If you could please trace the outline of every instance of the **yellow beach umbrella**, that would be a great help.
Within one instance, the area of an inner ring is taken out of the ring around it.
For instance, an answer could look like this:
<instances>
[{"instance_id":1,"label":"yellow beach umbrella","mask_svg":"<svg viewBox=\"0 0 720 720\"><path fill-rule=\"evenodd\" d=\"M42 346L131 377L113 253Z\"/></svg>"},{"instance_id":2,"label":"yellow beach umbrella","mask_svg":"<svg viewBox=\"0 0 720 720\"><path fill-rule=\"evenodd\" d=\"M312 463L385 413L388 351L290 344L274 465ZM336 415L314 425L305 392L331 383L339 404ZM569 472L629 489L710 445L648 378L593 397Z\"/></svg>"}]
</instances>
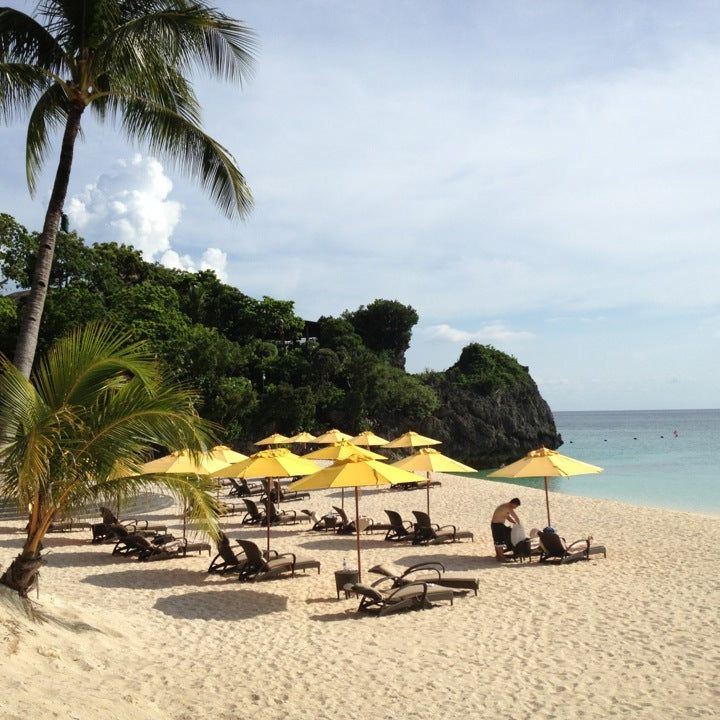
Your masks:
<instances>
[{"instance_id":1,"label":"yellow beach umbrella","mask_svg":"<svg viewBox=\"0 0 720 720\"><path fill-rule=\"evenodd\" d=\"M372 451L358 447L346 439L341 441L327 446L302 456L307 459L315 459L338 460L346 459L354 455L358 455L367 459L383 461L387 460L386 457ZM341 506L344 510L344 489L341 490Z\"/></svg>"},{"instance_id":2,"label":"yellow beach umbrella","mask_svg":"<svg viewBox=\"0 0 720 720\"><path fill-rule=\"evenodd\" d=\"M318 436L311 442L315 444L331 444L339 442L342 440L351 440L352 436L337 429L332 429Z\"/></svg>"},{"instance_id":3,"label":"yellow beach umbrella","mask_svg":"<svg viewBox=\"0 0 720 720\"><path fill-rule=\"evenodd\" d=\"M141 474L148 474L210 475L216 472L220 472L230 464L214 456L210 453L192 456L188 450L180 450L141 465ZM183 537L186 536L187 515L185 507L183 514Z\"/></svg>"},{"instance_id":4,"label":"yellow beach umbrella","mask_svg":"<svg viewBox=\"0 0 720 720\"><path fill-rule=\"evenodd\" d=\"M276 448L257 452L246 459L211 474L214 477L228 476L247 479L256 478L265 478L266 484L266 517L270 518L270 479L314 474L317 470L317 465L294 454L290 450L283 448ZM270 548L270 523L267 522L267 550L269 556Z\"/></svg>"},{"instance_id":5,"label":"yellow beach umbrella","mask_svg":"<svg viewBox=\"0 0 720 720\"><path fill-rule=\"evenodd\" d=\"M441 444L442 441L423 436L414 431L409 431L396 438L384 445L384 448L413 448Z\"/></svg>"},{"instance_id":6,"label":"yellow beach umbrella","mask_svg":"<svg viewBox=\"0 0 720 720\"><path fill-rule=\"evenodd\" d=\"M306 491L313 490L336 488L355 488L355 522L358 568L358 580L361 580L360 528L359 503L359 488L400 483L416 482L417 478L411 473L379 461L364 459L360 454L343 460L336 461L334 465L322 469L313 474L295 481L289 485L289 489Z\"/></svg>"},{"instance_id":7,"label":"yellow beach umbrella","mask_svg":"<svg viewBox=\"0 0 720 720\"><path fill-rule=\"evenodd\" d=\"M254 444L258 446L285 444L290 442L290 438L287 437L279 433L274 433L267 437L257 441Z\"/></svg>"},{"instance_id":8,"label":"yellow beach umbrella","mask_svg":"<svg viewBox=\"0 0 720 720\"><path fill-rule=\"evenodd\" d=\"M593 474L602 472L603 468L568 457L548 448L542 447L530 452L519 460L490 473L487 477L524 478L538 478L543 477L545 491L548 526L551 525L549 505L547 477L566 477L587 474Z\"/></svg>"},{"instance_id":9,"label":"yellow beach umbrella","mask_svg":"<svg viewBox=\"0 0 720 720\"><path fill-rule=\"evenodd\" d=\"M293 443L309 443L315 441L316 438L317 437L308 432L302 431L288 438L288 442Z\"/></svg>"},{"instance_id":10,"label":"yellow beach umbrella","mask_svg":"<svg viewBox=\"0 0 720 720\"><path fill-rule=\"evenodd\" d=\"M476 472L476 470L455 460L444 455L433 448L426 447L421 449L416 453L393 463L393 466L409 471L421 471L427 473L427 511L430 515L430 472Z\"/></svg>"},{"instance_id":11,"label":"yellow beach umbrella","mask_svg":"<svg viewBox=\"0 0 720 720\"><path fill-rule=\"evenodd\" d=\"M351 439L350 442L358 446L363 446L365 447L387 445L388 440L380 437L371 431L363 431Z\"/></svg>"},{"instance_id":12,"label":"yellow beach umbrella","mask_svg":"<svg viewBox=\"0 0 720 720\"><path fill-rule=\"evenodd\" d=\"M384 456L364 448L359 447L346 440L340 442L325 446L300 457L310 460L320 459L321 460L342 460L354 456L360 456L365 459L369 459L383 461L388 459Z\"/></svg>"},{"instance_id":13,"label":"yellow beach umbrella","mask_svg":"<svg viewBox=\"0 0 720 720\"><path fill-rule=\"evenodd\" d=\"M223 445L218 445L211 449L208 454L214 458L226 462L227 465L247 459L248 456L233 450L227 446Z\"/></svg>"}]
</instances>

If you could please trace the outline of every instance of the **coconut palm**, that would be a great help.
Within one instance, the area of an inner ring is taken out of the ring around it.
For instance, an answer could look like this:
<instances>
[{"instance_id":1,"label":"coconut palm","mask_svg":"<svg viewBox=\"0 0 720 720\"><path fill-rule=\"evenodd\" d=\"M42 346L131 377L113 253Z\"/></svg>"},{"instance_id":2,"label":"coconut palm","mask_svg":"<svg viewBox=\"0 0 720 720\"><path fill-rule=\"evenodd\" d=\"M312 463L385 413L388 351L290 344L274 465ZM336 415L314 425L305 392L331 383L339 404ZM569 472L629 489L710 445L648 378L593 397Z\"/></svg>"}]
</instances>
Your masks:
<instances>
[{"instance_id":1,"label":"coconut palm","mask_svg":"<svg viewBox=\"0 0 720 720\"><path fill-rule=\"evenodd\" d=\"M247 213L253 202L249 189L231 154L201 129L199 104L188 77L197 66L220 79L241 82L250 69L254 36L248 28L199 0L41 0L33 17L12 8L0 8L0 116L10 118L30 112L26 148L26 175L32 194L48 151L52 132L64 128L59 161L38 247L35 269L15 352L15 365L26 377L30 376L52 263L55 241L69 182L75 143L80 133L83 114L89 107L100 121L110 117L131 141L140 141L152 151L167 157L199 181L228 216Z\"/></svg>"},{"instance_id":2,"label":"coconut palm","mask_svg":"<svg viewBox=\"0 0 720 720\"><path fill-rule=\"evenodd\" d=\"M199 453L211 445L213 428L193 411L194 392L169 381L143 343L130 344L129 337L107 324L95 324L76 330L56 343L37 364L29 381L8 360L0 357L0 496L15 499L20 509L28 511L27 538L20 554L6 570L0 581L26 596L42 563L41 542L54 518L69 515L80 508L113 498L127 497L160 484L192 508L193 520L213 536L218 530L211 481L197 476L167 475L136 475L153 448L186 449Z\"/></svg>"}]
</instances>

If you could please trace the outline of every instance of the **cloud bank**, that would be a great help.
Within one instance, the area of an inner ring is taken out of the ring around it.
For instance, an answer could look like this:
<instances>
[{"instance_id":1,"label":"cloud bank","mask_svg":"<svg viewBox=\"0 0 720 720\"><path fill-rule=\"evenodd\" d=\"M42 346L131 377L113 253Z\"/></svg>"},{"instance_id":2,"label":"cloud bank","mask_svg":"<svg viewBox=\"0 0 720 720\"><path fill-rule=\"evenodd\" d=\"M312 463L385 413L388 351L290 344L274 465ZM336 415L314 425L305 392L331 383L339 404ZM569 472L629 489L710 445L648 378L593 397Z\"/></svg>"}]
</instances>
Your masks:
<instances>
[{"instance_id":1,"label":"cloud bank","mask_svg":"<svg viewBox=\"0 0 720 720\"><path fill-rule=\"evenodd\" d=\"M168 267L191 271L209 269L214 270L221 279L226 279L227 254L218 248L206 248L197 260L187 253L181 254L171 246L173 234L181 219L182 203L169 198L173 185L160 162L153 158L137 154L128 160L118 160L112 171L101 175L93 182L86 185L82 192L69 200L66 210L72 225L90 242L115 242L132 246L139 250L147 261L160 263Z\"/></svg>"}]
</instances>

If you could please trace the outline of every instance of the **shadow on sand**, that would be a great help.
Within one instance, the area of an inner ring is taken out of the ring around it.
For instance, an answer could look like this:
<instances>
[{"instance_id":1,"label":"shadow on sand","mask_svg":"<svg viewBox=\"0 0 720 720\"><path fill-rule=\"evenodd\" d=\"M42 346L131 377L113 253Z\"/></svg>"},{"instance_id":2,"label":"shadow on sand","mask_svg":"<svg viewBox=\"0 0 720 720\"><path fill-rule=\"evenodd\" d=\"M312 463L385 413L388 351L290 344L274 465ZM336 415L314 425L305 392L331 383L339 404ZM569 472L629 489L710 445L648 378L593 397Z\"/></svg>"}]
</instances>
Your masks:
<instances>
[{"instance_id":1,"label":"shadow on sand","mask_svg":"<svg viewBox=\"0 0 720 720\"><path fill-rule=\"evenodd\" d=\"M287 610L287 598L279 595L237 587L237 582L235 588L212 591L193 592L159 598L153 607L171 617L182 619L218 620L226 621L243 620Z\"/></svg>"},{"instance_id":2,"label":"shadow on sand","mask_svg":"<svg viewBox=\"0 0 720 720\"><path fill-rule=\"evenodd\" d=\"M310 550L329 550L348 551L356 548L356 539L355 535L346 535L338 536L336 535L324 540L324 539L311 540L297 543L299 546ZM379 539L372 539L372 536L363 535L361 538L361 548L386 548L393 547L388 543Z\"/></svg>"},{"instance_id":3,"label":"shadow on sand","mask_svg":"<svg viewBox=\"0 0 720 720\"><path fill-rule=\"evenodd\" d=\"M136 563L142 567L135 569L129 569L121 571L88 576L80 582L106 588L151 589L158 589L182 586L203 586L210 577L203 571L166 567L162 568L150 567L144 563Z\"/></svg>"}]
</instances>

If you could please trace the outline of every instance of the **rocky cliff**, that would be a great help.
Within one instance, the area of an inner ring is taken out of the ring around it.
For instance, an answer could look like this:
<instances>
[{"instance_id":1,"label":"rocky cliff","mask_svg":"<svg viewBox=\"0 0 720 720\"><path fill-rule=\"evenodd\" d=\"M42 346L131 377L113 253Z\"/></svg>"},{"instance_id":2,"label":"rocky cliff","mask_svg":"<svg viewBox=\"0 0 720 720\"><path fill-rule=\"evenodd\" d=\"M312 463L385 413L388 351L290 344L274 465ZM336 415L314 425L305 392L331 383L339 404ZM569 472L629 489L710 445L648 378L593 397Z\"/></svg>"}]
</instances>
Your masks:
<instances>
[{"instance_id":1,"label":"rocky cliff","mask_svg":"<svg viewBox=\"0 0 720 720\"><path fill-rule=\"evenodd\" d=\"M457 363L445 372L424 374L423 379L439 396L440 408L417 429L421 432L442 441L443 445L439 448L443 453L479 469L494 467L518 459L529 451L543 445L555 449L563 443L556 429L553 417L547 402L543 399L527 368L521 365L513 358L490 347L474 344L466 347Z\"/></svg>"}]
</instances>

